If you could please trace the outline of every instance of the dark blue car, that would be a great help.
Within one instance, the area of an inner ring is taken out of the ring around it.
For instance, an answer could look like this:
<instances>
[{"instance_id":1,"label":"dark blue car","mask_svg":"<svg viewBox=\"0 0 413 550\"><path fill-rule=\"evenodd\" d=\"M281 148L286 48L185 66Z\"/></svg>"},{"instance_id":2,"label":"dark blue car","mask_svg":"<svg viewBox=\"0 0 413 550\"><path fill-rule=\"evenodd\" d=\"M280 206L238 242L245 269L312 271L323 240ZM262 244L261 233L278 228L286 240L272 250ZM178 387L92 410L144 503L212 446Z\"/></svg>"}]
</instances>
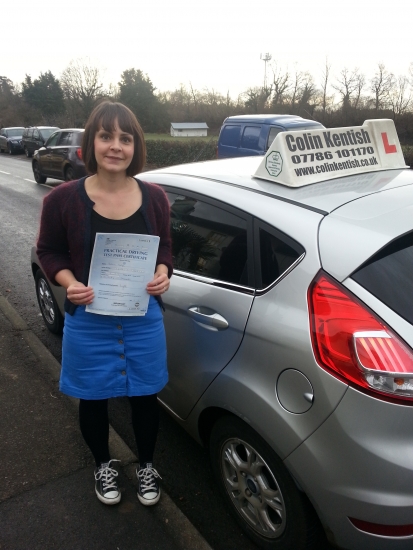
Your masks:
<instances>
[{"instance_id":1,"label":"dark blue car","mask_svg":"<svg viewBox=\"0 0 413 550\"><path fill-rule=\"evenodd\" d=\"M285 131L304 130L316 130L324 127L321 123L294 115L281 115L270 114L266 115L243 115L227 117L224 121L220 131L217 152L217 158L223 158L264 155L267 150L278 133Z\"/></svg>"},{"instance_id":2,"label":"dark blue car","mask_svg":"<svg viewBox=\"0 0 413 550\"><path fill-rule=\"evenodd\" d=\"M0 153L7 152L11 154L23 152L22 141L21 143L24 127L10 127L8 128L2 128L0 131Z\"/></svg>"}]
</instances>

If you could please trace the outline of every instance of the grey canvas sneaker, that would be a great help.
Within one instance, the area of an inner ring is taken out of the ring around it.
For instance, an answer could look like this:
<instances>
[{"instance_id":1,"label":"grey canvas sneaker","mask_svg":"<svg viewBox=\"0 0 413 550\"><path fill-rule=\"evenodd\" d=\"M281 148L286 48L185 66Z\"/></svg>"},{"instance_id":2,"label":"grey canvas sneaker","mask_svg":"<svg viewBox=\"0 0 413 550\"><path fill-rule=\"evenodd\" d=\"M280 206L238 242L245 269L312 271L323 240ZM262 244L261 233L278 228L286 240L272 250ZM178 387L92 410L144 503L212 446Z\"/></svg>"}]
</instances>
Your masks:
<instances>
[{"instance_id":1,"label":"grey canvas sneaker","mask_svg":"<svg viewBox=\"0 0 413 550\"><path fill-rule=\"evenodd\" d=\"M137 495L139 500L143 505L148 506L156 504L159 500L161 491L157 479L161 479L161 477L151 463L146 463L136 471L136 473L138 480L138 490Z\"/></svg>"},{"instance_id":2,"label":"grey canvas sneaker","mask_svg":"<svg viewBox=\"0 0 413 550\"><path fill-rule=\"evenodd\" d=\"M110 505L119 503L121 499L121 494L119 490L116 478L118 474L117 470L111 467L111 462L121 462L118 460L113 459L106 463L102 463L99 468L95 468L95 491L98 498L103 503Z\"/></svg>"}]
</instances>

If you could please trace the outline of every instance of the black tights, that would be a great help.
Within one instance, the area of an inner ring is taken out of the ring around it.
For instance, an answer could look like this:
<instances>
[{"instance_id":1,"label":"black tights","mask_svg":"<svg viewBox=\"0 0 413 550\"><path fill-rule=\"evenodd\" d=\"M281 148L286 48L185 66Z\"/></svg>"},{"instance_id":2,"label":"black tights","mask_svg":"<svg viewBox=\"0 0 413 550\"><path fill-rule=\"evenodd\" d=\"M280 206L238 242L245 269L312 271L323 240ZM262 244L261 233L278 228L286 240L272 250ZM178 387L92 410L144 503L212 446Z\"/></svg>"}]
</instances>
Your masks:
<instances>
[{"instance_id":1,"label":"black tights","mask_svg":"<svg viewBox=\"0 0 413 550\"><path fill-rule=\"evenodd\" d=\"M88 400L80 399L79 406L79 420L81 432L94 457L97 466L110 460L109 446L108 444L109 434L108 399L98 400ZM140 465L149 462L153 462L153 456L157 437L159 422L159 410L157 400L157 394L145 396L137 396L129 397L132 415L132 423L138 450Z\"/></svg>"}]
</instances>

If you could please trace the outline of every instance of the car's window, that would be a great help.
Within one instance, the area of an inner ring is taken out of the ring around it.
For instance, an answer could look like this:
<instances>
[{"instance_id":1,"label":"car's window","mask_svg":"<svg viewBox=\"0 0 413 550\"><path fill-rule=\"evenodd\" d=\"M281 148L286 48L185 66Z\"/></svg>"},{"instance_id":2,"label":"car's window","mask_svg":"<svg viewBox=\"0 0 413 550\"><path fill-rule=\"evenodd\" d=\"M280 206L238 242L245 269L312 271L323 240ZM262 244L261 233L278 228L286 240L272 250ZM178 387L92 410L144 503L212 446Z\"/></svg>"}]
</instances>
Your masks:
<instances>
[{"instance_id":1,"label":"car's window","mask_svg":"<svg viewBox=\"0 0 413 550\"><path fill-rule=\"evenodd\" d=\"M271 127L267 141L266 149L268 150L276 136L282 131L282 129L277 127Z\"/></svg>"},{"instance_id":2,"label":"car's window","mask_svg":"<svg viewBox=\"0 0 413 550\"><path fill-rule=\"evenodd\" d=\"M241 148L251 149L258 150L258 144L259 138L261 131L261 126L246 126L243 133L241 143Z\"/></svg>"},{"instance_id":3,"label":"car's window","mask_svg":"<svg viewBox=\"0 0 413 550\"><path fill-rule=\"evenodd\" d=\"M227 146L238 147L240 139L241 127L240 125L226 125L221 132L220 138L220 142L223 146Z\"/></svg>"},{"instance_id":4,"label":"car's window","mask_svg":"<svg viewBox=\"0 0 413 550\"><path fill-rule=\"evenodd\" d=\"M62 132L61 135L61 137L58 143L59 146L66 146L71 145L71 142L72 132Z\"/></svg>"},{"instance_id":5,"label":"car's window","mask_svg":"<svg viewBox=\"0 0 413 550\"><path fill-rule=\"evenodd\" d=\"M305 251L301 245L283 233L263 223L258 223L256 238L258 241L259 258L257 289L263 289L269 286L288 270Z\"/></svg>"},{"instance_id":6,"label":"car's window","mask_svg":"<svg viewBox=\"0 0 413 550\"><path fill-rule=\"evenodd\" d=\"M44 139L42 140L47 140L55 130L56 129L42 129L40 132L41 136Z\"/></svg>"},{"instance_id":7,"label":"car's window","mask_svg":"<svg viewBox=\"0 0 413 550\"><path fill-rule=\"evenodd\" d=\"M7 130L7 136L10 137L17 137L22 136L23 130L25 129L21 128L17 128L15 129L11 129Z\"/></svg>"},{"instance_id":8,"label":"car's window","mask_svg":"<svg viewBox=\"0 0 413 550\"><path fill-rule=\"evenodd\" d=\"M395 312L413 325L413 231L392 242L376 254L352 274L352 278Z\"/></svg>"},{"instance_id":9,"label":"car's window","mask_svg":"<svg viewBox=\"0 0 413 550\"><path fill-rule=\"evenodd\" d=\"M27 132L27 138L32 138L33 134L33 129L28 129Z\"/></svg>"},{"instance_id":10,"label":"car's window","mask_svg":"<svg viewBox=\"0 0 413 550\"><path fill-rule=\"evenodd\" d=\"M33 138L35 139L39 139L39 133L38 129L35 129L33 132Z\"/></svg>"},{"instance_id":11,"label":"car's window","mask_svg":"<svg viewBox=\"0 0 413 550\"><path fill-rule=\"evenodd\" d=\"M71 141L71 145L76 146L81 146L82 142L83 134L83 132L73 132L72 134Z\"/></svg>"},{"instance_id":12,"label":"car's window","mask_svg":"<svg viewBox=\"0 0 413 550\"><path fill-rule=\"evenodd\" d=\"M56 145L58 140L60 136L60 132L57 132L51 136L46 143L46 147L51 147Z\"/></svg>"},{"instance_id":13,"label":"car's window","mask_svg":"<svg viewBox=\"0 0 413 550\"><path fill-rule=\"evenodd\" d=\"M237 284L247 285L248 280L247 263L247 220L234 214L229 211L189 195L182 195L169 192L167 193L171 206L171 223L172 249L175 269L189 272L195 274Z\"/></svg>"}]
</instances>

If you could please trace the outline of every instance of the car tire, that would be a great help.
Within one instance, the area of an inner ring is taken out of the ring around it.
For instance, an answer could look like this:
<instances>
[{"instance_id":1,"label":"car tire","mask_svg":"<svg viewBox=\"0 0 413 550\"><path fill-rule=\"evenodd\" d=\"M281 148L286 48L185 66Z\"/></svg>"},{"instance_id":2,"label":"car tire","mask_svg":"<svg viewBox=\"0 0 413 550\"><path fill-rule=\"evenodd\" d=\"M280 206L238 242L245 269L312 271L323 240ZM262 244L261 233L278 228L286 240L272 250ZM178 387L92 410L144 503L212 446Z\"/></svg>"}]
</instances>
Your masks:
<instances>
[{"instance_id":1,"label":"car tire","mask_svg":"<svg viewBox=\"0 0 413 550\"><path fill-rule=\"evenodd\" d=\"M32 157L32 153L26 148L28 147L25 147L24 150L26 157L28 158Z\"/></svg>"},{"instance_id":2,"label":"car tire","mask_svg":"<svg viewBox=\"0 0 413 550\"><path fill-rule=\"evenodd\" d=\"M35 276L35 282L36 294L40 310L44 321L49 331L55 334L62 334L63 329L64 319L57 305L56 299L54 297L49 284L43 272L39 269Z\"/></svg>"},{"instance_id":3,"label":"car tire","mask_svg":"<svg viewBox=\"0 0 413 550\"><path fill-rule=\"evenodd\" d=\"M64 173L65 179L65 181L71 181L75 179L75 176L73 168L71 166L67 166Z\"/></svg>"},{"instance_id":4,"label":"car tire","mask_svg":"<svg viewBox=\"0 0 413 550\"><path fill-rule=\"evenodd\" d=\"M40 167L39 168L38 162L34 162L32 167L35 180L38 184L41 184L46 183L47 178L41 174Z\"/></svg>"},{"instance_id":5,"label":"car tire","mask_svg":"<svg viewBox=\"0 0 413 550\"><path fill-rule=\"evenodd\" d=\"M261 548L267 550L301 550L319 547L319 543L322 537L322 531L320 522L307 498L298 488L282 461L261 437L253 429L240 419L232 415L223 417L213 426L210 441L210 456L213 470L223 496L238 523L251 540Z\"/></svg>"}]
</instances>

